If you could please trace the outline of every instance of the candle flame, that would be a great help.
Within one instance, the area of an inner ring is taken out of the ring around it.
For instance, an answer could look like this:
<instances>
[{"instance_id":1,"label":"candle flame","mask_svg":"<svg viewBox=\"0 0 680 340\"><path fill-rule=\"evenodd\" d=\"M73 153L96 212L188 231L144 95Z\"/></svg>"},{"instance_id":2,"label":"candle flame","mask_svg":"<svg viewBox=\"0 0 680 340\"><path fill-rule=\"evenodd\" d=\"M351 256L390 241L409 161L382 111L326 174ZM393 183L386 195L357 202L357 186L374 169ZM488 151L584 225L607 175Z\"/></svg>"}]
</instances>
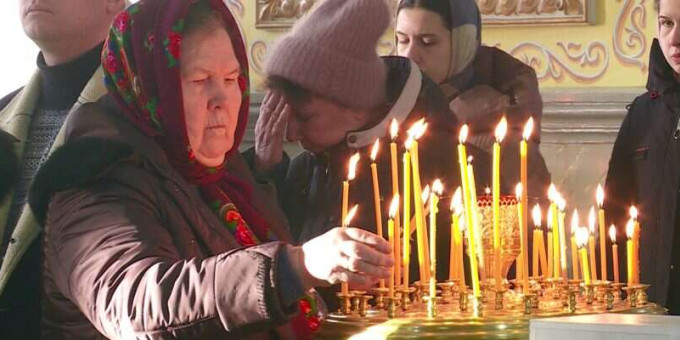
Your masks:
<instances>
[{"instance_id":1,"label":"candle flame","mask_svg":"<svg viewBox=\"0 0 680 340\"><path fill-rule=\"evenodd\" d=\"M390 206L389 214L389 218L392 219L394 219L398 211L400 201L400 197L399 194L395 194L395 195Z\"/></svg>"},{"instance_id":2,"label":"candle flame","mask_svg":"<svg viewBox=\"0 0 680 340\"><path fill-rule=\"evenodd\" d=\"M414 140L410 135L405 142L405 146L407 153L410 150L414 142Z\"/></svg>"},{"instance_id":3,"label":"candle flame","mask_svg":"<svg viewBox=\"0 0 680 340\"><path fill-rule=\"evenodd\" d=\"M605 195L603 188L601 185L598 185L596 192L596 200L599 208L602 208L603 206L604 199Z\"/></svg>"},{"instance_id":4,"label":"candle flame","mask_svg":"<svg viewBox=\"0 0 680 340\"><path fill-rule=\"evenodd\" d=\"M398 135L399 125L396 119L393 119L390 126L390 132L391 140L394 141L397 137Z\"/></svg>"},{"instance_id":5,"label":"candle flame","mask_svg":"<svg viewBox=\"0 0 680 340\"><path fill-rule=\"evenodd\" d=\"M349 169L347 178L349 182L350 181L356 178L356 168L358 163L360 159L360 153L356 153L350 158L349 163Z\"/></svg>"},{"instance_id":6,"label":"candle flame","mask_svg":"<svg viewBox=\"0 0 680 340\"><path fill-rule=\"evenodd\" d=\"M348 214L343 222L343 226L347 227L348 226L349 226L351 221L354 217L357 211L358 207L358 205L355 205L348 213Z\"/></svg>"},{"instance_id":7,"label":"candle flame","mask_svg":"<svg viewBox=\"0 0 680 340\"><path fill-rule=\"evenodd\" d=\"M522 183L518 183L516 186L515 190L515 194L518 201L521 200L523 192L523 188Z\"/></svg>"},{"instance_id":8,"label":"candle flame","mask_svg":"<svg viewBox=\"0 0 680 340\"><path fill-rule=\"evenodd\" d=\"M461 215L463 211L462 194L462 190L460 186L456 189L456 190L453 196L450 208L453 213L457 215Z\"/></svg>"},{"instance_id":9,"label":"candle flame","mask_svg":"<svg viewBox=\"0 0 680 340\"><path fill-rule=\"evenodd\" d=\"M505 137L507 133L508 127L508 125L506 117L504 116L499 123L496 128L495 132L496 142L501 143Z\"/></svg>"},{"instance_id":10,"label":"candle flame","mask_svg":"<svg viewBox=\"0 0 680 340\"><path fill-rule=\"evenodd\" d=\"M379 152L380 140L378 139L377 138L372 148L372 150L370 156L371 159L374 163L376 161L378 150Z\"/></svg>"},{"instance_id":11,"label":"candle flame","mask_svg":"<svg viewBox=\"0 0 680 340\"><path fill-rule=\"evenodd\" d=\"M609 234L610 238L615 245L616 242L616 229L614 225L611 225L609 229Z\"/></svg>"},{"instance_id":12,"label":"candle flame","mask_svg":"<svg viewBox=\"0 0 680 340\"><path fill-rule=\"evenodd\" d=\"M426 123L424 118L422 118L411 126L407 133L411 137L415 140L416 140L420 139L427 129L428 124Z\"/></svg>"},{"instance_id":13,"label":"candle flame","mask_svg":"<svg viewBox=\"0 0 680 340\"><path fill-rule=\"evenodd\" d=\"M627 222L626 227L626 234L628 238L628 239L632 239L634 235L634 223L633 219L631 219Z\"/></svg>"},{"instance_id":14,"label":"candle flame","mask_svg":"<svg viewBox=\"0 0 680 340\"><path fill-rule=\"evenodd\" d=\"M534 120L531 116L525 125L523 133L523 137L525 141L528 141L531 136L532 133L534 128Z\"/></svg>"},{"instance_id":15,"label":"candle flame","mask_svg":"<svg viewBox=\"0 0 680 340\"><path fill-rule=\"evenodd\" d=\"M555 203L560 211L564 212L566 208L566 200L562 197L560 193L558 192L557 194L556 201Z\"/></svg>"},{"instance_id":16,"label":"candle flame","mask_svg":"<svg viewBox=\"0 0 680 340\"><path fill-rule=\"evenodd\" d=\"M427 202L429 198L431 189L430 190L430 185L427 185L424 189L421 196L423 202Z\"/></svg>"},{"instance_id":17,"label":"candle flame","mask_svg":"<svg viewBox=\"0 0 680 340\"><path fill-rule=\"evenodd\" d=\"M542 220L540 205L538 204L536 204L533 209L532 214L534 225L536 228L540 228L541 226L541 218Z\"/></svg>"},{"instance_id":18,"label":"candle flame","mask_svg":"<svg viewBox=\"0 0 680 340\"><path fill-rule=\"evenodd\" d=\"M596 220L597 220L595 211L594 207L591 206L591 208L589 214L589 231L591 235L594 235L595 233L595 228Z\"/></svg>"},{"instance_id":19,"label":"candle flame","mask_svg":"<svg viewBox=\"0 0 680 340\"><path fill-rule=\"evenodd\" d=\"M547 218L547 228L550 232L552 230L554 217L553 214L553 209L548 209Z\"/></svg>"},{"instance_id":20,"label":"candle flame","mask_svg":"<svg viewBox=\"0 0 680 340\"><path fill-rule=\"evenodd\" d=\"M548 197L550 201L554 203L557 192L557 190L554 184L552 182L551 184L548 191Z\"/></svg>"},{"instance_id":21,"label":"candle flame","mask_svg":"<svg viewBox=\"0 0 680 340\"><path fill-rule=\"evenodd\" d=\"M576 209L574 209L572 216L571 222L571 226L570 227L572 235L575 235L579 227L579 217L578 210Z\"/></svg>"},{"instance_id":22,"label":"candle flame","mask_svg":"<svg viewBox=\"0 0 680 340\"><path fill-rule=\"evenodd\" d=\"M583 248L587 245L588 241L589 234L588 230L584 227L579 227L581 228L578 228L575 235L576 239L577 247L579 248Z\"/></svg>"},{"instance_id":23,"label":"candle flame","mask_svg":"<svg viewBox=\"0 0 680 340\"><path fill-rule=\"evenodd\" d=\"M632 205L629 211L630 216L633 220L637 220L638 218L638 211L636 207Z\"/></svg>"},{"instance_id":24,"label":"candle flame","mask_svg":"<svg viewBox=\"0 0 680 340\"><path fill-rule=\"evenodd\" d=\"M491 195L491 188L487 186L485 189L485 194L487 195Z\"/></svg>"},{"instance_id":25,"label":"candle flame","mask_svg":"<svg viewBox=\"0 0 680 340\"><path fill-rule=\"evenodd\" d=\"M467 140L469 133L469 128L467 124L464 124L461 128L460 132L459 133L459 143L464 145Z\"/></svg>"},{"instance_id":26,"label":"candle flame","mask_svg":"<svg viewBox=\"0 0 680 340\"><path fill-rule=\"evenodd\" d=\"M440 179L436 179L433 183L432 188L433 193L439 196L441 196L443 192L444 189L443 184Z\"/></svg>"}]
</instances>

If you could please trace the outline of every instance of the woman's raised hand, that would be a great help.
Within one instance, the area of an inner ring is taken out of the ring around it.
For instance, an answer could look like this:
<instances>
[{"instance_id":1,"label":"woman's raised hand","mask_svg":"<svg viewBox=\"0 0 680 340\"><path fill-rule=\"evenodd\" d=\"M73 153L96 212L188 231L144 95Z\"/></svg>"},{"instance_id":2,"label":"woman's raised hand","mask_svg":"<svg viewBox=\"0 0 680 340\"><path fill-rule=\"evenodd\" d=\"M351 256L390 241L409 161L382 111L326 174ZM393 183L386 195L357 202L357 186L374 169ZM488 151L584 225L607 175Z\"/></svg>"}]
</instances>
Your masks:
<instances>
[{"instance_id":1,"label":"woman's raised hand","mask_svg":"<svg viewBox=\"0 0 680 340\"><path fill-rule=\"evenodd\" d=\"M287 122L291 113L291 108L282 94L276 91L267 91L262 103L255 129L255 164L257 172L266 172L283 160L283 145Z\"/></svg>"},{"instance_id":2,"label":"woman's raised hand","mask_svg":"<svg viewBox=\"0 0 680 340\"><path fill-rule=\"evenodd\" d=\"M389 278L391 268L394 264L392 253L388 242L374 234L358 228L335 228L309 241L302 246L304 257L304 267L311 278L306 279L314 281L309 286L314 286L334 284L341 282L348 282L354 289L366 289L377 283L379 279L385 279Z\"/></svg>"}]
</instances>

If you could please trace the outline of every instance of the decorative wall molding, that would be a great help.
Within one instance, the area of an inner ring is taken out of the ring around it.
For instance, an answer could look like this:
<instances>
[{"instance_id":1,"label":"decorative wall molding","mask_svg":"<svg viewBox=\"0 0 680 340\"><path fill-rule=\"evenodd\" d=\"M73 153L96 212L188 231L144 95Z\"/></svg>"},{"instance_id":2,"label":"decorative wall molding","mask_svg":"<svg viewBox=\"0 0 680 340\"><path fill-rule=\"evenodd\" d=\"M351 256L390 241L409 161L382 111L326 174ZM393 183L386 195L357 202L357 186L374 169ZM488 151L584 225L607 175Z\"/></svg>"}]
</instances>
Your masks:
<instances>
[{"instance_id":1,"label":"decorative wall molding","mask_svg":"<svg viewBox=\"0 0 680 340\"><path fill-rule=\"evenodd\" d=\"M613 42L614 52L617 58L624 64L638 66L643 72L646 71L646 63L642 59L646 51L647 44L647 40L643 30L646 25L646 9L644 4L645 0L626 0L621 10L614 27L613 38Z\"/></svg>"},{"instance_id":2,"label":"decorative wall molding","mask_svg":"<svg viewBox=\"0 0 680 340\"><path fill-rule=\"evenodd\" d=\"M241 2L241 0L223 0L227 7L236 12L241 17L243 17L245 11L245 7Z\"/></svg>"},{"instance_id":3,"label":"decorative wall molding","mask_svg":"<svg viewBox=\"0 0 680 340\"><path fill-rule=\"evenodd\" d=\"M478 5L482 14L483 23L493 25L542 24L570 23L571 24L584 24L589 22L592 18L591 13L594 0L477 0Z\"/></svg>"},{"instance_id":4,"label":"decorative wall molding","mask_svg":"<svg viewBox=\"0 0 680 340\"><path fill-rule=\"evenodd\" d=\"M529 65L535 69L539 82L551 78L555 80L562 80L565 76L569 76L574 79L581 82L592 82L602 77L606 72L609 62L609 52L605 43L601 41L592 41L583 48L582 44L567 42L558 42L557 45L562 52L559 54L537 43L531 42L520 43L508 51L511 55ZM561 53L567 57L560 57Z\"/></svg>"},{"instance_id":5,"label":"decorative wall molding","mask_svg":"<svg viewBox=\"0 0 680 340\"><path fill-rule=\"evenodd\" d=\"M317 0L256 0L256 5L255 9L256 17L256 28L264 28L283 29L291 27L294 23L312 7Z\"/></svg>"}]
</instances>

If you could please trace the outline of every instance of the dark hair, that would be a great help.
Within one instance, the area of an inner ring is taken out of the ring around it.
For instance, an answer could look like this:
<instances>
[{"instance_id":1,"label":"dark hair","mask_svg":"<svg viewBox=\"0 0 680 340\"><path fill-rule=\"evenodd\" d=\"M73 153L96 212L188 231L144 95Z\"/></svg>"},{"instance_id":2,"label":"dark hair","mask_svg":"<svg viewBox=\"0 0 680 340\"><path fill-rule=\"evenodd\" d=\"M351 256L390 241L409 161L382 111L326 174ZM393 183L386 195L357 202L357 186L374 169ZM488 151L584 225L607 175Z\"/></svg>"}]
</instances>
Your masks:
<instances>
[{"instance_id":1,"label":"dark hair","mask_svg":"<svg viewBox=\"0 0 680 340\"><path fill-rule=\"evenodd\" d=\"M398 7L397 14L403 9L420 8L428 10L437 13L442 19L447 29L451 30L453 25L452 20L451 6L448 0L401 0Z\"/></svg>"},{"instance_id":2,"label":"dark hair","mask_svg":"<svg viewBox=\"0 0 680 340\"><path fill-rule=\"evenodd\" d=\"M2 202L10 191L12 185L16 182L18 175L18 161L14 151L14 137L0 129L0 202Z\"/></svg>"},{"instance_id":3,"label":"dark hair","mask_svg":"<svg viewBox=\"0 0 680 340\"><path fill-rule=\"evenodd\" d=\"M210 30L221 27L227 29L226 23L223 20L218 12L212 8L208 1L204 0L201 0L190 6L189 10L185 18L184 34L189 35L198 31L206 30Z\"/></svg>"}]
</instances>

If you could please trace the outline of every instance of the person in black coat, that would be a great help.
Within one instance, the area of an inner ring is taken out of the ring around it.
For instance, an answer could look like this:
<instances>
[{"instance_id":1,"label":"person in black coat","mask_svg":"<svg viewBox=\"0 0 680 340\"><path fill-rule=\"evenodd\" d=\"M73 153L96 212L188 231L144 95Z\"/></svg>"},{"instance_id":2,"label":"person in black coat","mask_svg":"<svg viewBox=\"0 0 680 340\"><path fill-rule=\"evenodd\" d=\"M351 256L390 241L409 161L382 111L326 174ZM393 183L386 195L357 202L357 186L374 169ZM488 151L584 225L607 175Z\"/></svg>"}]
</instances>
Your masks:
<instances>
[{"instance_id":1,"label":"person in black coat","mask_svg":"<svg viewBox=\"0 0 680 340\"><path fill-rule=\"evenodd\" d=\"M17 158L14 152L14 146L15 138L8 133L0 129L0 202L4 200L11 190L17 178L18 166Z\"/></svg>"},{"instance_id":2,"label":"person in black coat","mask_svg":"<svg viewBox=\"0 0 680 340\"><path fill-rule=\"evenodd\" d=\"M668 308L671 314L680 314L680 215L679 197L680 193L680 0L661 0L655 4L659 5L659 34L651 49L649 78L647 85L648 92L636 98L630 106L614 146L606 181L607 200L606 207L610 221L617 227L617 242L621 245L626 241L625 227L630 206L635 205L639 211L640 233L640 282L651 284L649 291L650 300ZM626 260L628 255L625 246L619 246L620 270L623 282L627 276Z\"/></svg>"}]
</instances>

